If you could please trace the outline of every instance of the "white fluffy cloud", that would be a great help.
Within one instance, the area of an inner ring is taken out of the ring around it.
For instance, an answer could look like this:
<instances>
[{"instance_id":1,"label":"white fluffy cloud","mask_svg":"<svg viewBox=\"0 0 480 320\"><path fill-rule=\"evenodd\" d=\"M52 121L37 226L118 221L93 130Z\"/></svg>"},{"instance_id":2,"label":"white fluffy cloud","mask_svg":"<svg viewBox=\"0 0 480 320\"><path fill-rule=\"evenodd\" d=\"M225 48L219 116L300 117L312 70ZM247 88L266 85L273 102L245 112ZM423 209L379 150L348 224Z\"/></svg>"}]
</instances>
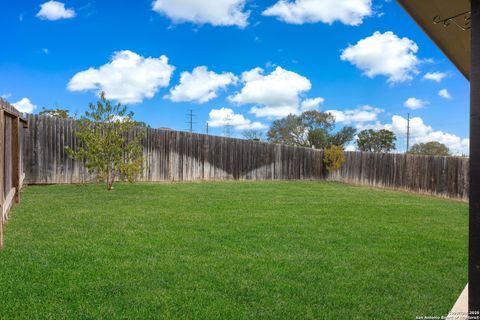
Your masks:
<instances>
[{"instance_id":1,"label":"white fluffy cloud","mask_svg":"<svg viewBox=\"0 0 480 320\"><path fill-rule=\"evenodd\" d=\"M444 98L447 99L451 99L452 97L448 90L446 89L441 89L438 94L439 96Z\"/></svg>"},{"instance_id":2,"label":"white fluffy cloud","mask_svg":"<svg viewBox=\"0 0 480 320\"><path fill-rule=\"evenodd\" d=\"M424 107L429 104L429 102L424 100L412 97L410 98L409 98L404 102L404 106L412 110L415 110L420 109Z\"/></svg>"},{"instance_id":3,"label":"white fluffy cloud","mask_svg":"<svg viewBox=\"0 0 480 320\"><path fill-rule=\"evenodd\" d=\"M249 111L259 117L277 118L284 117L290 114L297 114L301 112L300 97L301 94L311 89L311 82L306 78L294 72L288 71L278 66L272 73L264 76L264 70L260 68L253 69L242 74L242 81L245 85L240 92L230 97L229 100L240 105L251 104L256 105ZM307 106L313 104L312 101L307 101Z\"/></svg>"},{"instance_id":4,"label":"white fluffy cloud","mask_svg":"<svg viewBox=\"0 0 480 320\"><path fill-rule=\"evenodd\" d=\"M410 119L410 131L411 137L424 137L434 130L432 127L425 124L422 118L418 117L414 117ZM406 136L407 132L408 120L401 116L395 115L392 118L392 123L385 125L386 128L401 136Z\"/></svg>"},{"instance_id":5,"label":"white fluffy cloud","mask_svg":"<svg viewBox=\"0 0 480 320\"><path fill-rule=\"evenodd\" d=\"M213 109L209 114L209 119L208 123L210 127L221 127L229 125L233 127L237 130L248 130L255 129L259 130L267 128L265 125L259 122L253 122L240 114L235 114L233 110L229 108L222 108L220 109Z\"/></svg>"},{"instance_id":6,"label":"white fluffy cloud","mask_svg":"<svg viewBox=\"0 0 480 320\"><path fill-rule=\"evenodd\" d=\"M420 62L416 55L418 48L417 44L413 41L407 38L400 38L392 32L381 33L377 31L373 35L361 40L356 45L351 45L342 51L341 58L344 61L348 61L364 72L364 74L371 78L380 75L388 77L388 83L397 83L407 81L412 79L414 75L418 73L417 67Z\"/></svg>"},{"instance_id":7,"label":"white fluffy cloud","mask_svg":"<svg viewBox=\"0 0 480 320\"><path fill-rule=\"evenodd\" d=\"M317 109L320 105L324 103L325 99L320 97L316 97L318 98L312 98L306 99L301 102L301 111L306 111L313 110Z\"/></svg>"},{"instance_id":8,"label":"white fluffy cloud","mask_svg":"<svg viewBox=\"0 0 480 320\"><path fill-rule=\"evenodd\" d=\"M224 89L229 85L235 83L238 79L231 73L224 73L220 74L210 71L205 66L201 66L194 69L192 73L184 72L181 75L180 82L177 86L170 90L170 94L165 97L175 102L189 101L192 102L205 103L217 97L217 93L220 89Z\"/></svg>"},{"instance_id":9,"label":"white fluffy cloud","mask_svg":"<svg viewBox=\"0 0 480 320\"><path fill-rule=\"evenodd\" d=\"M116 100L123 103L140 103L146 98L152 98L160 88L168 86L173 72L175 68L168 63L168 59L165 55L158 58L145 58L131 51L126 50L114 53L111 62L104 65L98 68L89 68L88 70L80 72L73 76L68 85L68 89L72 91L88 91L92 90L98 92L105 91L108 98Z\"/></svg>"},{"instance_id":10,"label":"white fluffy cloud","mask_svg":"<svg viewBox=\"0 0 480 320\"><path fill-rule=\"evenodd\" d=\"M176 23L187 22L191 22L199 24L210 24L216 26L234 26L245 27L248 23L249 13L244 10L246 0L164 0L155 0L153 3L153 10L168 17Z\"/></svg>"},{"instance_id":11,"label":"white fluffy cloud","mask_svg":"<svg viewBox=\"0 0 480 320\"><path fill-rule=\"evenodd\" d=\"M352 124L353 123L362 125L367 122L373 122L378 120L378 115L384 111L383 109L377 108L370 106L366 105L355 109L346 110L342 111L338 110L331 110L325 111L332 114L335 118L336 122L348 124Z\"/></svg>"},{"instance_id":12,"label":"white fluffy cloud","mask_svg":"<svg viewBox=\"0 0 480 320\"><path fill-rule=\"evenodd\" d=\"M67 19L74 18L76 14L74 9L69 8L65 8L65 4L61 2L55 1L49 1L41 4L40 9L36 16L41 19L54 21L63 19Z\"/></svg>"},{"instance_id":13,"label":"white fluffy cloud","mask_svg":"<svg viewBox=\"0 0 480 320\"><path fill-rule=\"evenodd\" d=\"M32 103L29 98L24 98L12 104L17 110L23 113L31 113L38 107Z\"/></svg>"},{"instance_id":14,"label":"white fluffy cloud","mask_svg":"<svg viewBox=\"0 0 480 320\"><path fill-rule=\"evenodd\" d=\"M445 144L454 154L469 154L469 139L462 139L456 135L434 130L431 126L425 124L422 118L418 117L410 118L410 132L413 144L435 141ZM407 133L407 119L397 115L392 117L392 123L385 125L385 128L394 132L399 137L405 137Z\"/></svg>"},{"instance_id":15,"label":"white fluffy cloud","mask_svg":"<svg viewBox=\"0 0 480 320\"><path fill-rule=\"evenodd\" d=\"M337 21L347 25L357 26L362 24L364 18L372 15L372 0L351 0L347 1L329 0L297 0L293 1L287 0L279 0L277 3L267 9L263 13L264 16L273 16L285 22L293 24L315 23L320 22L332 24Z\"/></svg>"},{"instance_id":16,"label":"white fluffy cloud","mask_svg":"<svg viewBox=\"0 0 480 320\"><path fill-rule=\"evenodd\" d=\"M431 72L427 73L423 76L424 79L433 81L437 82L441 82L447 75L446 73L438 72L434 72L430 73Z\"/></svg>"}]
</instances>

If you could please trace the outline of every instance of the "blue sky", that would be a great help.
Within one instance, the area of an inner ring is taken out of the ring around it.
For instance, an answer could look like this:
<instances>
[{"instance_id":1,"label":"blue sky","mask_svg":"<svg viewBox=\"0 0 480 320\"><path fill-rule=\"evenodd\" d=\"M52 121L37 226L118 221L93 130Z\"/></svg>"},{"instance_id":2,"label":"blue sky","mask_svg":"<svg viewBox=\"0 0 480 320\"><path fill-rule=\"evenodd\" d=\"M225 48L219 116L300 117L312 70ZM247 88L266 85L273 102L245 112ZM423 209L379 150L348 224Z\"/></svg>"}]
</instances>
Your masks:
<instances>
[{"instance_id":1,"label":"blue sky","mask_svg":"<svg viewBox=\"0 0 480 320\"><path fill-rule=\"evenodd\" d=\"M241 136L242 130L255 129L266 131L270 123L283 115L313 109L332 112L337 118L338 126L351 125L359 128L389 128L398 135L398 151L405 150L406 113L411 113L413 142L439 141L445 143L456 153L468 153L468 124L469 90L468 82L395 1L375 0L301 0L286 2L275 0L147 0L119 2L67 0L62 1L0 1L0 27L3 45L0 54L0 94L26 112L34 106L34 112L57 106L81 115L102 88L111 99L127 103L137 119L148 123L153 127L167 127L180 130L187 129L187 113L193 109L196 132L204 132L205 124L210 122L210 133L223 135L225 124L233 126L233 135Z\"/></svg>"}]
</instances>

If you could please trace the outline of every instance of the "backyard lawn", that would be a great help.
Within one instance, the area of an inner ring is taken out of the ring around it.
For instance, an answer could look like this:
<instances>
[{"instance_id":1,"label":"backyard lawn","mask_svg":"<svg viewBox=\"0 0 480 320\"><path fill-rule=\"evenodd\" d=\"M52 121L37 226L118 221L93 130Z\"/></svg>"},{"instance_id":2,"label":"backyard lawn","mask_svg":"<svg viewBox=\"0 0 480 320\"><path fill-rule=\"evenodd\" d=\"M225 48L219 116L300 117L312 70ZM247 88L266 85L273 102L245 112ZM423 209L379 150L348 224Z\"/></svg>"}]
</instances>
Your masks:
<instances>
[{"instance_id":1,"label":"backyard lawn","mask_svg":"<svg viewBox=\"0 0 480 320\"><path fill-rule=\"evenodd\" d=\"M219 182L213 183L117 184L112 192L106 192L103 185L71 186L29 186L23 192L22 203L13 210L6 231L6 249L0 253L0 319L348 319L413 319L417 316L435 316L446 315L467 282L467 238L468 208L466 203L404 193L321 182Z\"/></svg>"}]
</instances>

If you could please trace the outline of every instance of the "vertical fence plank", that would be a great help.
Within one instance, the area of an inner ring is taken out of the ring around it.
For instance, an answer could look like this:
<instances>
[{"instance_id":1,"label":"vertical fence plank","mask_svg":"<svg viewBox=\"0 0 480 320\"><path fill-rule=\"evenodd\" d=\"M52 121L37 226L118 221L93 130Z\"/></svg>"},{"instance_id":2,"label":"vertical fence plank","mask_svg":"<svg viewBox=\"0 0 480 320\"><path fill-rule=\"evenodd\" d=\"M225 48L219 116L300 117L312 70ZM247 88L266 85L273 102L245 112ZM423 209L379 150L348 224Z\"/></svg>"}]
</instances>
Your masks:
<instances>
[{"instance_id":1,"label":"vertical fence plank","mask_svg":"<svg viewBox=\"0 0 480 320\"><path fill-rule=\"evenodd\" d=\"M20 136L20 122L19 118L11 118L12 124L11 128L12 142L12 155L11 153L12 161L12 187L15 188L15 202L18 203L20 199L19 197L20 191L20 144L19 140Z\"/></svg>"},{"instance_id":2,"label":"vertical fence plank","mask_svg":"<svg viewBox=\"0 0 480 320\"><path fill-rule=\"evenodd\" d=\"M4 122L5 118L4 111L0 109L0 250L4 245L4 220L5 218L3 214L4 202L5 198L4 195L5 191L4 190L5 186L4 179L4 168L5 146L4 139L5 133L5 129Z\"/></svg>"}]
</instances>

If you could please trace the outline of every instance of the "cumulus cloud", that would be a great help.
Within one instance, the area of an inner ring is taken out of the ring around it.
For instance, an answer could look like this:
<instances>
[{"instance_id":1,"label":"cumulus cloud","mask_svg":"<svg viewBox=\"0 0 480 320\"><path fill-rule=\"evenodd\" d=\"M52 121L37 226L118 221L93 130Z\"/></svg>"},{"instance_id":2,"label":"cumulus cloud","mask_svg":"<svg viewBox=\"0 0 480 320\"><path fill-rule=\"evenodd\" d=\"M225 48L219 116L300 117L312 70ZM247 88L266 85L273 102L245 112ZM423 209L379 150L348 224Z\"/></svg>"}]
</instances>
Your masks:
<instances>
[{"instance_id":1,"label":"cumulus cloud","mask_svg":"<svg viewBox=\"0 0 480 320\"><path fill-rule=\"evenodd\" d=\"M429 102L424 100L412 97L410 98L409 98L404 102L404 106L412 110L415 110L420 109L424 107L429 104Z\"/></svg>"},{"instance_id":2,"label":"cumulus cloud","mask_svg":"<svg viewBox=\"0 0 480 320\"><path fill-rule=\"evenodd\" d=\"M266 125L259 122L253 122L240 114L235 114L233 110L229 108L222 108L220 109L214 109L210 111L208 123L210 127L216 127L231 126L238 130L256 130L267 129Z\"/></svg>"},{"instance_id":3,"label":"cumulus cloud","mask_svg":"<svg viewBox=\"0 0 480 320\"><path fill-rule=\"evenodd\" d=\"M166 0L155 0L153 3L153 10L168 17L175 23L190 22L198 24L210 24L216 26L236 26L243 27L247 26L248 22L249 13L245 11L245 4L246 0Z\"/></svg>"},{"instance_id":4,"label":"cumulus cloud","mask_svg":"<svg viewBox=\"0 0 480 320\"><path fill-rule=\"evenodd\" d=\"M341 60L349 62L364 72L365 75L371 78L380 75L388 77L388 83L394 83L404 82L412 79L418 72L417 67L420 61L416 55L418 48L417 44L413 41L405 37L401 38L392 32L381 33L377 31L373 35L361 40L356 45L351 45L342 51Z\"/></svg>"},{"instance_id":5,"label":"cumulus cloud","mask_svg":"<svg viewBox=\"0 0 480 320\"><path fill-rule=\"evenodd\" d=\"M301 111L305 111L314 110L318 109L319 106L324 103L325 99L320 97L316 97L318 98L312 98L306 99L301 102Z\"/></svg>"},{"instance_id":6,"label":"cumulus cloud","mask_svg":"<svg viewBox=\"0 0 480 320\"><path fill-rule=\"evenodd\" d=\"M332 24L337 21L347 25L356 26L362 24L364 18L372 15L372 0L351 0L347 1L329 0L297 0L293 1L287 0L279 0L276 4L266 9L263 13L264 16L273 16L285 22L292 24L317 23L320 22L328 24Z\"/></svg>"},{"instance_id":7,"label":"cumulus cloud","mask_svg":"<svg viewBox=\"0 0 480 320\"><path fill-rule=\"evenodd\" d=\"M126 50L114 53L110 63L105 64L97 69L93 68L78 73L73 76L68 85L69 91L93 91L98 92L105 91L107 97L118 101L122 103L140 103L146 98L152 98L160 88L168 86L173 72L175 68L168 63L168 59L165 55L158 58L145 58L131 51Z\"/></svg>"},{"instance_id":8,"label":"cumulus cloud","mask_svg":"<svg viewBox=\"0 0 480 320\"><path fill-rule=\"evenodd\" d=\"M12 104L17 110L23 113L31 113L38 107L32 103L29 98L22 98L22 99Z\"/></svg>"},{"instance_id":9,"label":"cumulus cloud","mask_svg":"<svg viewBox=\"0 0 480 320\"><path fill-rule=\"evenodd\" d=\"M180 82L177 86L170 90L170 94L165 97L175 102L189 101L190 102L205 103L217 97L217 93L220 89L224 89L229 85L235 83L238 79L231 73L224 73L220 74L210 71L205 66L201 66L194 69L192 73L184 72L181 75Z\"/></svg>"},{"instance_id":10,"label":"cumulus cloud","mask_svg":"<svg viewBox=\"0 0 480 320\"><path fill-rule=\"evenodd\" d=\"M422 137L426 136L433 131L432 127L425 124L422 118L418 117L414 117L410 119L410 132L411 136L415 138L418 137ZM391 124L385 125L386 128L392 131L401 136L405 136L407 133L408 120L401 116L393 115Z\"/></svg>"},{"instance_id":11,"label":"cumulus cloud","mask_svg":"<svg viewBox=\"0 0 480 320\"><path fill-rule=\"evenodd\" d=\"M379 120L377 120L373 122L369 122L357 123L355 126L358 131L361 131L370 129L378 131L378 130L385 129L385 124L381 123Z\"/></svg>"},{"instance_id":12,"label":"cumulus cloud","mask_svg":"<svg viewBox=\"0 0 480 320\"><path fill-rule=\"evenodd\" d=\"M444 98L447 99L451 99L452 97L448 90L446 89L441 89L438 94L439 96Z\"/></svg>"},{"instance_id":13,"label":"cumulus cloud","mask_svg":"<svg viewBox=\"0 0 480 320\"><path fill-rule=\"evenodd\" d=\"M384 109L377 108L370 106L366 105L355 109L346 110L342 111L338 110L331 110L325 111L332 114L335 118L336 122L348 124L357 124L362 125L367 122L373 122L378 120L378 115L384 112Z\"/></svg>"},{"instance_id":14,"label":"cumulus cloud","mask_svg":"<svg viewBox=\"0 0 480 320\"><path fill-rule=\"evenodd\" d=\"M242 74L242 81L244 85L241 91L235 95L229 97L229 100L240 105L251 104L256 105L249 111L258 117L279 118L284 117L290 114L297 114L301 113L300 96L303 93L311 90L311 82L306 78L294 72L288 71L278 66L272 73L264 76L264 70L260 68L253 69ZM311 106L313 101L308 101L306 104Z\"/></svg>"},{"instance_id":15,"label":"cumulus cloud","mask_svg":"<svg viewBox=\"0 0 480 320\"><path fill-rule=\"evenodd\" d=\"M423 77L424 79L433 81L437 82L441 82L447 75L446 73L438 72L431 72L433 73L427 72Z\"/></svg>"},{"instance_id":16,"label":"cumulus cloud","mask_svg":"<svg viewBox=\"0 0 480 320\"><path fill-rule=\"evenodd\" d=\"M469 139L463 139L456 135L435 130L430 126L425 124L422 118L418 117L410 118L410 134L412 139L412 143L423 143L435 141L445 144L454 154L469 154ZM408 120L401 116L396 115L392 117L391 125L386 123L385 128L394 132L398 137L402 136L406 136Z\"/></svg>"},{"instance_id":17,"label":"cumulus cloud","mask_svg":"<svg viewBox=\"0 0 480 320\"><path fill-rule=\"evenodd\" d=\"M40 9L36 16L41 19L46 20L54 21L64 19L69 19L74 18L76 14L74 9L69 8L65 8L65 4L61 2L55 1L49 1L41 4Z\"/></svg>"}]
</instances>

